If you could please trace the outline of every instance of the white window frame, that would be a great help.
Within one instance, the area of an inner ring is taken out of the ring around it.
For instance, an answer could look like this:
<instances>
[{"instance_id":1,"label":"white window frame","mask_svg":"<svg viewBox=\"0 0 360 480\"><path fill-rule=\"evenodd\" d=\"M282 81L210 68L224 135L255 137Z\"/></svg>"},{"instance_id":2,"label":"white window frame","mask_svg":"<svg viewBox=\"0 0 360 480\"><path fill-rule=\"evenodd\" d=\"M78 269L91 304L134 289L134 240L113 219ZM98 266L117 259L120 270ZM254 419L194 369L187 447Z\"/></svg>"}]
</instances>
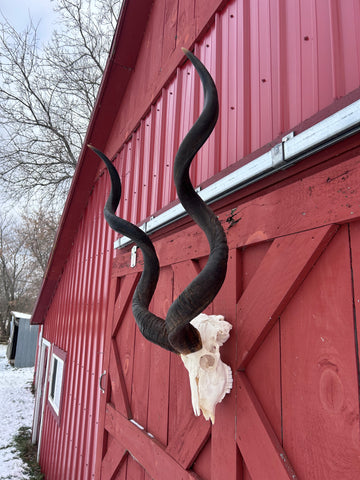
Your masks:
<instances>
[{"instance_id":1,"label":"white window frame","mask_svg":"<svg viewBox=\"0 0 360 480\"><path fill-rule=\"evenodd\" d=\"M59 349L54 346L51 357L51 364L49 380L48 396L48 400L55 414L58 416L60 415L61 402L62 396L63 384L65 365L65 358L66 354Z\"/></svg>"},{"instance_id":2,"label":"white window frame","mask_svg":"<svg viewBox=\"0 0 360 480\"><path fill-rule=\"evenodd\" d=\"M51 343L43 337L42 340L42 347L40 353L41 357L40 364L37 365L42 365L45 369L45 379L48 378L49 371L50 365L50 357ZM46 380L44 386L43 396L43 400L41 403L41 410L40 414L41 414L40 426L38 442L37 457L37 461L39 462L40 455L40 451L42 435L43 422L45 405L46 401L46 393L45 395L46 387ZM48 354L46 358L46 365L43 365L43 359L46 349L48 349ZM43 333L41 328L41 335ZM40 396L41 394L40 390L39 392ZM37 401L40 401L39 397Z\"/></svg>"}]
</instances>

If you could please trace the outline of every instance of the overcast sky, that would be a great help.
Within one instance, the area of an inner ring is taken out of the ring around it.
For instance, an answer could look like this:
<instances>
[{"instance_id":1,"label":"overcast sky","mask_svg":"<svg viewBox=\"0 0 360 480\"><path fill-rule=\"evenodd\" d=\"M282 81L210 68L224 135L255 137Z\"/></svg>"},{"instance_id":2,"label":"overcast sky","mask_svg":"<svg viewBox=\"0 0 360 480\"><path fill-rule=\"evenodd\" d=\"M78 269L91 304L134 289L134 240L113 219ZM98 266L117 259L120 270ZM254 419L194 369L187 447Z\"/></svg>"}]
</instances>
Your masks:
<instances>
[{"instance_id":1,"label":"overcast sky","mask_svg":"<svg viewBox=\"0 0 360 480\"><path fill-rule=\"evenodd\" d=\"M30 16L35 24L40 22L38 31L40 39L46 40L50 37L55 16L53 9L54 2L50 0L0 0L0 11L19 32L25 29L26 25L29 23L29 18Z\"/></svg>"},{"instance_id":2,"label":"overcast sky","mask_svg":"<svg viewBox=\"0 0 360 480\"><path fill-rule=\"evenodd\" d=\"M5 16L12 26L19 32L23 31L29 22L29 18L31 17L34 24L37 25L40 21L38 28L38 36L42 42L49 40L52 32L55 21L55 14L53 11L54 2L50 0L0 0L0 17ZM0 196L1 214L5 208L4 201L9 197L3 190L3 186L0 182ZM12 214L16 213L12 207Z\"/></svg>"}]
</instances>

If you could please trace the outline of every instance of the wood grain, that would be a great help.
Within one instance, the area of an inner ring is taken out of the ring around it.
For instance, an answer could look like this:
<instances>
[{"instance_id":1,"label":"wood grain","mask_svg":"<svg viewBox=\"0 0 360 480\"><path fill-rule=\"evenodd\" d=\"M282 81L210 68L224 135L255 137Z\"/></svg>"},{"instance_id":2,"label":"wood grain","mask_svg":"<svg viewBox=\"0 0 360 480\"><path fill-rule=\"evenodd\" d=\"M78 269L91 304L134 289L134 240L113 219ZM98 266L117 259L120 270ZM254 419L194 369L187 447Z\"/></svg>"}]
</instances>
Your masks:
<instances>
[{"instance_id":1,"label":"wood grain","mask_svg":"<svg viewBox=\"0 0 360 480\"><path fill-rule=\"evenodd\" d=\"M300 478L353 480L360 477L359 411L358 378L354 332L353 296L349 246L348 227L344 225L333 239L281 316L281 340L283 411L283 445Z\"/></svg>"},{"instance_id":2,"label":"wood grain","mask_svg":"<svg viewBox=\"0 0 360 480\"><path fill-rule=\"evenodd\" d=\"M126 459L127 453L125 448L117 441L114 438L110 446L107 450L102 463L101 470L101 480L114 480L118 473L122 465Z\"/></svg>"},{"instance_id":3,"label":"wood grain","mask_svg":"<svg viewBox=\"0 0 360 480\"><path fill-rule=\"evenodd\" d=\"M148 431L156 437L163 445L167 445L168 441L168 424L170 412L168 407L169 401L170 377L170 353L154 344L151 344L150 363L148 367L149 383L148 414L147 425ZM159 280L156 293L150 306L150 310L161 318L165 318L167 311L172 300L173 284L173 273L171 268L163 268L160 272Z\"/></svg>"},{"instance_id":4,"label":"wood grain","mask_svg":"<svg viewBox=\"0 0 360 480\"><path fill-rule=\"evenodd\" d=\"M238 375L237 398L237 421L236 440L239 447L248 470L253 480L282 480L296 479L297 477L268 420L261 406L246 377L245 373L241 372Z\"/></svg>"},{"instance_id":5,"label":"wood grain","mask_svg":"<svg viewBox=\"0 0 360 480\"><path fill-rule=\"evenodd\" d=\"M230 332L230 337L221 349L221 359L232 368L233 378L233 387L230 393L226 395L222 402L216 406L215 417L215 423L212 427L211 438L211 479L221 478L226 470L226 480L238 480L239 476L239 470L237 450L237 446L234 440L236 433L236 384L237 380L236 371L236 353L237 337L239 333L238 326L236 320L236 301L238 289L238 285L241 280L241 268L239 252L235 249L229 251L229 256L227 274L224 284L214 301L214 314L220 315L224 315L225 320L232 324L233 328Z\"/></svg>"},{"instance_id":6,"label":"wood grain","mask_svg":"<svg viewBox=\"0 0 360 480\"><path fill-rule=\"evenodd\" d=\"M127 449L136 460L146 471L151 477L160 480L166 480L170 479L179 480L184 480L198 478L195 474L189 471L184 470L171 456L166 453L164 447L158 442L142 430L118 413L109 403L106 408L106 416L105 427L107 431L121 442L121 439L126 439Z\"/></svg>"},{"instance_id":7,"label":"wood grain","mask_svg":"<svg viewBox=\"0 0 360 480\"><path fill-rule=\"evenodd\" d=\"M283 310L336 231L337 226L331 226L280 238L274 241L242 296L238 304L237 316L241 333L238 343L238 354L239 368L244 368L276 321Z\"/></svg>"}]
</instances>

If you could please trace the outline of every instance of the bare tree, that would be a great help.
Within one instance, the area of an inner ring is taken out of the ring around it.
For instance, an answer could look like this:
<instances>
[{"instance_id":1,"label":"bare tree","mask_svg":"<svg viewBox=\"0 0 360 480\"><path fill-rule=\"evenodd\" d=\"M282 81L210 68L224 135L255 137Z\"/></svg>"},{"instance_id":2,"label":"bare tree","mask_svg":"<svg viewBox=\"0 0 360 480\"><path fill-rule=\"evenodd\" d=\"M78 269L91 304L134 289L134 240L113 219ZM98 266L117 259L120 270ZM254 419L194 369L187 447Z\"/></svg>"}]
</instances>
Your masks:
<instances>
[{"instance_id":1,"label":"bare tree","mask_svg":"<svg viewBox=\"0 0 360 480\"><path fill-rule=\"evenodd\" d=\"M73 174L103 73L122 0L56 0L56 9L58 16L58 26L49 42L42 46L38 37L38 27L30 22L25 32L18 33L5 18L0 25L0 177L8 186L7 190L17 197L40 191L42 195L64 198Z\"/></svg>"},{"instance_id":2,"label":"bare tree","mask_svg":"<svg viewBox=\"0 0 360 480\"><path fill-rule=\"evenodd\" d=\"M8 335L8 328L11 310L16 310L31 314L47 265L48 259L56 232L58 221L57 215L40 206L37 210L24 214L17 222L8 216L0 216L0 338Z\"/></svg>"},{"instance_id":3,"label":"bare tree","mask_svg":"<svg viewBox=\"0 0 360 480\"><path fill-rule=\"evenodd\" d=\"M24 248L24 241L17 235L15 226L13 221L10 221L6 218L2 218L0 222L0 266L1 270L0 279L0 337L8 336L8 322L10 315L10 311L16 308L27 310L31 305L31 301L28 294L28 288L30 281L30 276L34 275L28 267L26 250Z\"/></svg>"},{"instance_id":4,"label":"bare tree","mask_svg":"<svg viewBox=\"0 0 360 480\"><path fill-rule=\"evenodd\" d=\"M59 220L57 213L53 210L40 206L36 209L28 213L22 214L21 222L17 229L19 237L23 239L24 245L29 254L28 257L29 264L32 264L34 271L38 271L40 277L45 274L54 239L56 234Z\"/></svg>"}]
</instances>

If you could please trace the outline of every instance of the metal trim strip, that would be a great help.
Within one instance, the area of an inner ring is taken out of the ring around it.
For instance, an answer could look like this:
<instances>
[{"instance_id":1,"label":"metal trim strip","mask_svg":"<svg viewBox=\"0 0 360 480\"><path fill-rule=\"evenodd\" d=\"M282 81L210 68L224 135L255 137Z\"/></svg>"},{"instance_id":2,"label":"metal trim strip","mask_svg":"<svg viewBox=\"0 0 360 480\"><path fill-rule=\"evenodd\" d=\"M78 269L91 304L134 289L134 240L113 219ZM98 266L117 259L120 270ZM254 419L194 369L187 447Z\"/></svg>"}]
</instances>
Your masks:
<instances>
[{"instance_id":1,"label":"metal trim strip","mask_svg":"<svg viewBox=\"0 0 360 480\"><path fill-rule=\"evenodd\" d=\"M288 167L311 155L360 131L360 99L295 136L289 135L283 138L283 142L275 146L269 151L214 183L199 192L200 197L209 204L216 201L225 196L278 171ZM149 234L187 215L182 205L178 204L157 216L155 215L147 222L139 227ZM114 242L114 248L121 248L133 242L127 237L123 236Z\"/></svg>"}]
</instances>

